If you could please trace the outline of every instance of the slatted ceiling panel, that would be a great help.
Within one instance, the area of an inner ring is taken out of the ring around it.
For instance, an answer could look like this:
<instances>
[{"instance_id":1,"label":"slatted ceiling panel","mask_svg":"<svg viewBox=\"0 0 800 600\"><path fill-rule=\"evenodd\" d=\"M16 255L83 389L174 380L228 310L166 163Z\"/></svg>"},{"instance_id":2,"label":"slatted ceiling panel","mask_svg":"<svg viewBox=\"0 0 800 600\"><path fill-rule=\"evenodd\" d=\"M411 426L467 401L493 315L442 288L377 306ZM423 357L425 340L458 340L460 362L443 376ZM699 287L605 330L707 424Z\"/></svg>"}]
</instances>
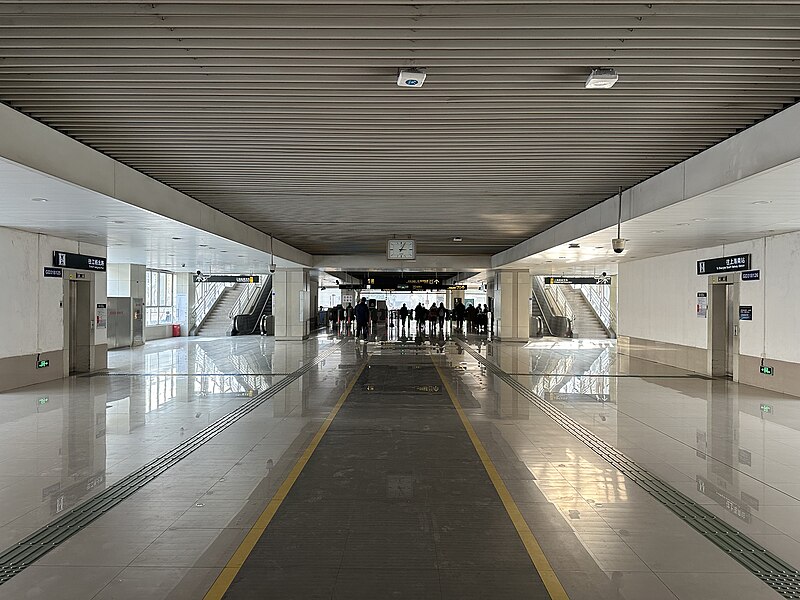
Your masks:
<instances>
[{"instance_id":1,"label":"slatted ceiling panel","mask_svg":"<svg viewBox=\"0 0 800 600\"><path fill-rule=\"evenodd\" d=\"M800 88L800 2L581 2L556 0L523 3L446 1L413 4L394 1L308 2L11 2L0 0L0 100L194 197L310 253L382 253L391 234L416 236L420 253L483 254L501 251L614 194L618 185L631 186L795 102ZM590 91L582 88L590 68L613 65L621 80L612 90ZM398 67L427 67L429 76L422 89L400 89L394 83Z\"/></svg>"}]
</instances>

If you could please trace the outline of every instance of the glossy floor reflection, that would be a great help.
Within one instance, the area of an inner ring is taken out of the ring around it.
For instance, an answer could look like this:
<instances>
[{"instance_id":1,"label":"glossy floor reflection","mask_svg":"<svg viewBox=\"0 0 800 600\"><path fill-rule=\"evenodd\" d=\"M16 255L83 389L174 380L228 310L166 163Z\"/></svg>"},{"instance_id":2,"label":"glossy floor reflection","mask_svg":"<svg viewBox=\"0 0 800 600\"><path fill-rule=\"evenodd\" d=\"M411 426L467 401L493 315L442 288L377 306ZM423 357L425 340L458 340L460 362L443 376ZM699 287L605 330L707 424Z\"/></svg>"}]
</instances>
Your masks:
<instances>
[{"instance_id":1,"label":"glossy floor reflection","mask_svg":"<svg viewBox=\"0 0 800 600\"><path fill-rule=\"evenodd\" d=\"M455 344L449 329L430 334L387 327L373 332L369 345L327 332L300 344L259 337L161 340L136 349L109 353L109 372L0 394L0 541L5 548L276 383L325 350L339 344L324 361L114 509L0 587L0 599L35 598L93 599L166 598L173 600L202 598L315 434L364 360L395 367L414 355L437 359L508 489L572 600L779 598L777 594L704 539ZM798 400L617 355L613 343L537 341L527 345L504 343L471 334L465 337L472 348L573 418L788 561L800 565L797 524L800 473ZM480 518L409 520L402 511L386 514L386 526L398 523L405 533L423 532L433 542L428 580L402 581L403 560L394 561L391 576L381 576L374 557L397 547L396 532L348 527L342 550L351 549L354 561L339 587L301 579L308 598L358 597L345 590L370 591L370 597L437 598L444 597L446 561L464 558L437 552L439 540L480 523ZM376 380L353 397L352 410L367 408L371 415L342 412L326 436L327 451L318 457L337 474L356 468L358 443L336 443L365 430L389 434L389 453L401 448L399 432L414 429L410 420L393 421L393 404L420 383L399 379L388 388ZM326 469L303 472L311 487L297 489L310 508L297 527L339 532L341 521L332 522L333 499L318 494ZM414 464L410 456L392 467L407 481L417 481L422 471L439 473L429 485L453 491L455 466ZM477 589L496 588L495 598L510 584L495 568L460 575L460 584ZM342 490L351 501L387 500L405 489L403 485L347 488L345 476ZM420 430L445 432L441 443L457 443L461 431L421 425ZM417 458L439 461L445 450L435 444ZM494 548L500 538L488 537L482 548ZM464 538L463 551L482 547ZM363 452L383 452L369 444Z\"/></svg>"}]
</instances>

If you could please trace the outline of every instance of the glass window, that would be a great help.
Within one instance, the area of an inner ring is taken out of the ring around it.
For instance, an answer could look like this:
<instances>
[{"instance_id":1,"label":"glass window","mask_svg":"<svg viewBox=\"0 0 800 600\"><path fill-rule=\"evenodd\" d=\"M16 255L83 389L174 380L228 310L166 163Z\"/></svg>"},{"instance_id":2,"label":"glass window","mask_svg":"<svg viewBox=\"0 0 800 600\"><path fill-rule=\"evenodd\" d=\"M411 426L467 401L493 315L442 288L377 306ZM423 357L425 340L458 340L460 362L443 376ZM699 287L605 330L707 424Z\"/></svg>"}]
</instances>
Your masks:
<instances>
[{"instance_id":1,"label":"glass window","mask_svg":"<svg viewBox=\"0 0 800 600\"><path fill-rule=\"evenodd\" d=\"M148 270L146 276L146 326L152 326L172 323L175 311L174 284L174 274L168 272Z\"/></svg>"}]
</instances>

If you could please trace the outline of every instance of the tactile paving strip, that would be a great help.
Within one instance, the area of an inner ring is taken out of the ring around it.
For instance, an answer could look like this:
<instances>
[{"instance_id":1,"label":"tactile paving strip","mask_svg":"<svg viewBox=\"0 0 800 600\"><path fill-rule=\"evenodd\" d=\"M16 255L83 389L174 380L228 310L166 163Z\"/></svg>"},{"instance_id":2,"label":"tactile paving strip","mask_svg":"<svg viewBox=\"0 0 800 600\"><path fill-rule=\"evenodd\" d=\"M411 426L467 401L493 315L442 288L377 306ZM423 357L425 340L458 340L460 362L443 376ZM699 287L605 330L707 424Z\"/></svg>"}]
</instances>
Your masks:
<instances>
[{"instance_id":1,"label":"tactile paving strip","mask_svg":"<svg viewBox=\"0 0 800 600\"><path fill-rule=\"evenodd\" d=\"M638 485L689 525L750 571L784 598L795 600L800 599L800 572L794 567L773 554L751 539L636 463L619 450L584 427L550 403L538 396L513 377L492 363L460 339L458 344L490 371L523 396L554 421Z\"/></svg>"},{"instance_id":2,"label":"tactile paving strip","mask_svg":"<svg viewBox=\"0 0 800 600\"><path fill-rule=\"evenodd\" d=\"M0 554L0 584L4 583L101 516L209 441L315 367L338 350L342 342L338 342L271 387L189 438L171 450L153 460L85 502L66 512L61 516L17 543Z\"/></svg>"}]
</instances>

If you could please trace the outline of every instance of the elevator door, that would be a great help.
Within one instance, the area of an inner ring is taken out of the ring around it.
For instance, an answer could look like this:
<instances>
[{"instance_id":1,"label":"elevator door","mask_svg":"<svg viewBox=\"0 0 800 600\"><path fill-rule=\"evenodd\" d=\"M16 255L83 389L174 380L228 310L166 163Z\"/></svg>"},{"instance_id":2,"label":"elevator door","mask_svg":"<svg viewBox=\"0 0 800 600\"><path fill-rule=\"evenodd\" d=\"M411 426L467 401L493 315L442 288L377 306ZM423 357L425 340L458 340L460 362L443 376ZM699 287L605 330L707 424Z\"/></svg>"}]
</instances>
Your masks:
<instances>
[{"instance_id":1,"label":"elevator door","mask_svg":"<svg viewBox=\"0 0 800 600\"><path fill-rule=\"evenodd\" d=\"M725 285L726 295L727 317L726 322L726 353L725 368L726 376L733 377L733 367L734 357L736 353L735 343L738 330L738 319L737 308L733 295L734 289L732 285Z\"/></svg>"},{"instance_id":2,"label":"elevator door","mask_svg":"<svg viewBox=\"0 0 800 600\"><path fill-rule=\"evenodd\" d=\"M90 283L81 281L69 281L69 324L68 328L69 344L69 373L73 374L89 372L91 360L90 354L91 348L92 318L90 290Z\"/></svg>"}]
</instances>

